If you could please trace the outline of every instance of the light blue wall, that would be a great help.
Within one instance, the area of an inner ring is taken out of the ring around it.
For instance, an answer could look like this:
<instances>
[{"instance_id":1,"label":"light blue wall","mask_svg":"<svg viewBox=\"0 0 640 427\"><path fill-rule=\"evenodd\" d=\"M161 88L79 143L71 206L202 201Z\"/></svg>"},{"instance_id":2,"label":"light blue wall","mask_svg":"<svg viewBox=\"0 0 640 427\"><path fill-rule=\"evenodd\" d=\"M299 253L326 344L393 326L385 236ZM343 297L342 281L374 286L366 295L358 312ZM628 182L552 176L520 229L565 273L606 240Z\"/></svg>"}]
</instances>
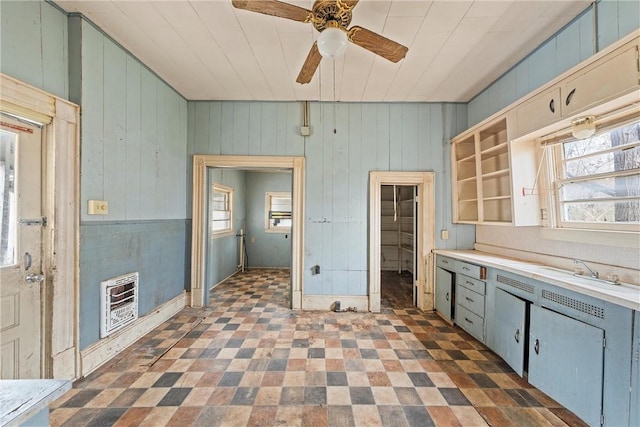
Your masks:
<instances>
[{"instance_id":1,"label":"light blue wall","mask_svg":"<svg viewBox=\"0 0 640 427\"><path fill-rule=\"evenodd\" d=\"M233 227L234 235L230 236L212 238L208 238L206 278L207 288L211 288L235 272L239 263L239 258L238 237L236 237L240 229L246 227L246 202L247 198L246 183L246 172L241 170L234 170L215 168L210 168L208 172L208 177L209 189L214 183L224 185L233 189Z\"/></svg>"},{"instance_id":2,"label":"light blue wall","mask_svg":"<svg viewBox=\"0 0 640 427\"><path fill-rule=\"evenodd\" d=\"M280 233L265 233L265 214L266 192L292 192L292 173L247 172L247 212L246 239L249 267L282 267L289 268L291 264L291 233L284 234Z\"/></svg>"},{"instance_id":3,"label":"light blue wall","mask_svg":"<svg viewBox=\"0 0 640 427\"><path fill-rule=\"evenodd\" d=\"M540 46L523 60L475 97L468 104L469 128L531 92L588 58L592 55L640 27L640 2L625 0L601 0ZM597 35L594 17L596 13L594 7L597 7Z\"/></svg>"},{"instance_id":4,"label":"light blue wall","mask_svg":"<svg viewBox=\"0 0 640 427\"><path fill-rule=\"evenodd\" d=\"M305 211L304 294L366 295L367 291L368 192L369 172L373 170L394 171L436 171L436 230L448 229L450 238L446 241L437 240L437 248L471 248L475 237L474 226L451 225L451 193L449 171L449 138L466 128L466 106L457 104L310 103L311 136L306 138L299 135L302 113L301 104L292 102L188 102L188 149L190 154L295 155L306 157ZM321 265L321 274L312 276L309 269L316 264Z\"/></svg>"},{"instance_id":5,"label":"light blue wall","mask_svg":"<svg viewBox=\"0 0 640 427\"><path fill-rule=\"evenodd\" d=\"M186 211L187 176L186 125L187 102L170 87L91 24L79 16L70 16L69 24L70 99L81 105L81 174L80 191L81 205L80 246L80 348L85 348L99 339L99 299L100 281L134 271L140 271L139 314L144 315L189 288L190 224ZM110 206L108 215L87 215L87 200L106 200Z\"/></svg>"},{"instance_id":6,"label":"light blue wall","mask_svg":"<svg viewBox=\"0 0 640 427\"><path fill-rule=\"evenodd\" d=\"M80 286L80 348L82 349L99 340L99 318L100 309L99 288L102 280L135 271L139 271L139 314L143 315L153 311L156 307L178 295L189 281L191 221L183 220L164 220L137 222L98 222L84 223L81 227Z\"/></svg>"},{"instance_id":7,"label":"light blue wall","mask_svg":"<svg viewBox=\"0 0 640 427\"><path fill-rule=\"evenodd\" d=\"M37 1L10 1L2 0L0 4L0 71L8 75L65 99L69 97L68 68L68 55L67 50L68 42L67 19L66 15L48 3Z\"/></svg>"}]
</instances>

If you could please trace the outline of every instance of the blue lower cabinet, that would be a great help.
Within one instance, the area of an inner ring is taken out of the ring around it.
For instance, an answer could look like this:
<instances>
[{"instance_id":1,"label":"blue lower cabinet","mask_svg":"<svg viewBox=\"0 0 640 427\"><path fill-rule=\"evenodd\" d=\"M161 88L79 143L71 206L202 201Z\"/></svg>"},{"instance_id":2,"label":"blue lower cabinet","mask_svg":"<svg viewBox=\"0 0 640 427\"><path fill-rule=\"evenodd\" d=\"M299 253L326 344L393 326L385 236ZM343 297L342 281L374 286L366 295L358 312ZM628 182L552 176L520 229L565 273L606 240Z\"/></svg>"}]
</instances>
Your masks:
<instances>
[{"instance_id":1,"label":"blue lower cabinet","mask_svg":"<svg viewBox=\"0 0 640 427\"><path fill-rule=\"evenodd\" d=\"M531 306L530 317L529 358L529 382L570 410L591 426L601 425L603 389L604 333L602 329L581 322L539 306Z\"/></svg>"},{"instance_id":2,"label":"blue lower cabinet","mask_svg":"<svg viewBox=\"0 0 640 427\"><path fill-rule=\"evenodd\" d=\"M526 338L527 304L525 301L499 288L495 288L495 320L494 327L492 331L492 342L493 350L509 364L515 372L522 376L524 370L525 350L528 351L525 347Z\"/></svg>"},{"instance_id":3,"label":"blue lower cabinet","mask_svg":"<svg viewBox=\"0 0 640 427\"><path fill-rule=\"evenodd\" d=\"M453 293L454 273L446 270L440 267L436 267L435 309L443 318L450 322L452 321L452 302L454 297Z\"/></svg>"}]
</instances>

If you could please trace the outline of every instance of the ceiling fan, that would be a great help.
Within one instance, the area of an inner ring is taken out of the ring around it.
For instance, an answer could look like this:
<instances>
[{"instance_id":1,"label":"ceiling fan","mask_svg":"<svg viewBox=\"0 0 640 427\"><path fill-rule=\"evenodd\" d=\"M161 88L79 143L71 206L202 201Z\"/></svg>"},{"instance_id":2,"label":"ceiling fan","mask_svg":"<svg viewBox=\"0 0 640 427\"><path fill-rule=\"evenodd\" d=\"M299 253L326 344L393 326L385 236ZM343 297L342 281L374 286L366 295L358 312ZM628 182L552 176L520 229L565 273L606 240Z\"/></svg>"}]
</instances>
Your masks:
<instances>
[{"instance_id":1,"label":"ceiling fan","mask_svg":"<svg viewBox=\"0 0 640 427\"><path fill-rule=\"evenodd\" d=\"M304 63L296 81L302 84L310 82L323 56L337 56L335 50L331 52L326 52L324 46L331 45L336 49L342 48L343 52L347 40L388 60L395 63L405 57L408 48L383 36L359 26L354 26L347 30L352 18L352 11L359 0L316 0L311 10L275 0L232 0L233 6L237 8L268 15L290 19L295 21L314 24L315 29L322 34L313 45Z\"/></svg>"}]
</instances>

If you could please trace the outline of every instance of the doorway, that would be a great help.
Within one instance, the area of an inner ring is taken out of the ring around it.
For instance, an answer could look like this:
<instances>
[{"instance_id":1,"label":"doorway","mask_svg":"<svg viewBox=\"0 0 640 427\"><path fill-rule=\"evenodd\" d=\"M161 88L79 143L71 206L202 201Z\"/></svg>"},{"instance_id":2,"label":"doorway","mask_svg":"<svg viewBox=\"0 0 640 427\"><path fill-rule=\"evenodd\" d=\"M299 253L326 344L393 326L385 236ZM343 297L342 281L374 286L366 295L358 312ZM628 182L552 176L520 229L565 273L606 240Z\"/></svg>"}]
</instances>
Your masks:
<instances>
[{"instance_id":1,"label":"doorway","mask_svg":"<svg viewBox=\"0 0 640 427\"><path fill-rule=\"evenodd\" d=\"M432 252L435 244L434 172L388 172L370 171L369 197L369 310L373 312L379 312L381 307L381 282L382 260L381 248L382 242L382 196L383 186L402 186L415 187L415 226L413 267L415 295L413 299L414 305L423 310L429 310L433 308L433 279L432 274L433 256Z\"/></svg>"},{"instance_id":2,"label":"doorway","mask_svg":"<svg viewBox=\"0 0 640 427\"><path fill-rule=\"evenodd\" d=\"M229 169L255 169L262 170L266 169L279 170L288 169L292 171L291 220L291 250L291 268L290 272L291 282L291 309L302 309L303 282L302 265L304 202L304 169L305 163L303 157L247 156L194 155L193 181L192 243L191 266L192 270L191 287L191 306L196 307L205 306L208 287L205 278L206 273L207 235L207 191L209 190L208 171L214 168Z\"/></svg>"},{"instance_id":3,"label":"doorway","mask_svg":"<svg viewBox=\"0 0 640 427\"><path fill-rule=\"evenodd\" d=\"M257 168L209 168L208 173L207 209L208 221L205 274L207 290L205 297L211 298L213 290L223 283L252 283L257 269L261 269L268 275L275 275L277 282L286 281L286 300L290 301L290 273L292 254L292 176L291 169Z\"/></svg>"},{"instance_id":4,"label":"doorway","mask_svg":"<svg viewBox=\"0 0 640 427\"><path fill-rule=\"evenodd\" d=\"M417 186L391 185L382 185L381 192L381 247L381 306L387 308L409 308L417 306L417 291L416 270L417 262L416 257L417 215Z\"/></svg>"}]
</instances>

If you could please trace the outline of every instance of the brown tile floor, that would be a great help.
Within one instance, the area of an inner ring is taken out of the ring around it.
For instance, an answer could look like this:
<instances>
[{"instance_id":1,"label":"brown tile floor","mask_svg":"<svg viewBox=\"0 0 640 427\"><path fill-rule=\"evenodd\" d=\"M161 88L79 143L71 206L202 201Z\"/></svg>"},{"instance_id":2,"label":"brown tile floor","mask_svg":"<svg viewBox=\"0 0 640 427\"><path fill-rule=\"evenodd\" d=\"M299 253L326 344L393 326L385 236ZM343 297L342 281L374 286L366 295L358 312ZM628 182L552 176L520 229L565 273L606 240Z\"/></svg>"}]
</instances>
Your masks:
<instances>
[{"instance_id":1,"label":"brown tile floor","mask_svg":"<svg viewBox=\"0 0 640 427\"><path fill-rule=\"evenodd\" d=\"M187 308L144 337L111 362L75 384L74 388L53 404L50 423L54 426L133 426L190 425L213 426L393 426L554 425L582 425L574 415L521 379L492 352L458 328L449 326L433 314L414 309L383 309L382 313L295 312L288 309L288 271L262 269L235 276L211 291L211 306L204 309Z\"/></svg>"}]
</instances>

